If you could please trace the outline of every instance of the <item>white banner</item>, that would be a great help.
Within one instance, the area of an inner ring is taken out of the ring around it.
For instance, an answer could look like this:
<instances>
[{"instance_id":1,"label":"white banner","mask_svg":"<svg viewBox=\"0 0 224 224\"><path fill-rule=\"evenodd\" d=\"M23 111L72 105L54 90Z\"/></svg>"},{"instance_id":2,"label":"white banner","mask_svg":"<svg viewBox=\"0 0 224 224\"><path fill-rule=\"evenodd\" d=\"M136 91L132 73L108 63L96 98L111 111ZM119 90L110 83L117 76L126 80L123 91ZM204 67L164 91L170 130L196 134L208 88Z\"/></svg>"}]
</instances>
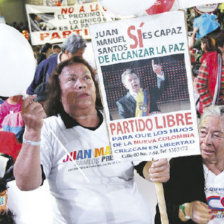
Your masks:
<instances>
[{"instance_id":1,"label":"white banner","mask_svg":"<svg viewBox=\"0 0 224 224\"><path fill-rule=\"evenodd\" d=\"M187 36L185 24L185 16L183 11L172 12L103 24L91 25L90 29L92 40L99 76L100 87L108 128L109 135L113 156L117 159L127 159L131 160L135 159L146 160L155 159L163 157L173 157L187 155L200 154L197 125L197 121L194 102L190 60L188 51ZM132 69L140 81L141 85L141 89L147 93L145 98L147 101L146 106L139 109L147 112L147 114L136 117L137 112L138 96L131 95L131 90L140 86L136 81L131 88L123 81L122 73L128 69ZM156 65L161 66L165 77L165 85L163 92L157 103L159 108L158 110L156 104L157 92L156 75L152 67Z\"/></svg>"},{"instance_id":2,"label":"white banner","mask_svg":"<svg viewBox=\"0 0 224 224\"><path fill-rule=\"evenodd\" d=\"M105 14L105 11L101 5L97 3L86 3L82 5L76 4L72 6L62 7L53 7L29 5L26 5L26 9L29 26L30 33L32 45L41 45L45 43L54 43L63 42L65 38L73 32L82 35L86 39L90 39L89 30L89 25L91 24L107 22L112 20L111 17Z\"/></svg>"}]
</instances>

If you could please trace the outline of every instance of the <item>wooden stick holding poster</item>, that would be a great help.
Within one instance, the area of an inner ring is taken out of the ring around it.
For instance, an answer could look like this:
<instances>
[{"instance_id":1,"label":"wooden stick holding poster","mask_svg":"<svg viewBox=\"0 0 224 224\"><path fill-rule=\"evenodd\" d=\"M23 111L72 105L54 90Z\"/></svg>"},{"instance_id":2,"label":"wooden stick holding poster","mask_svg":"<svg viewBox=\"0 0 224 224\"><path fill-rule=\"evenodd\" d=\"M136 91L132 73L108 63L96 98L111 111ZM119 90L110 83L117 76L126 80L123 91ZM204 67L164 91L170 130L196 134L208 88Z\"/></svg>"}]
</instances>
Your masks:
<instances>
[{"instance_id":1,"label":"wooden stick holding poster","mask_svg":"<svg viewBox=\"0 0 224 224\"><path fill-rule=\"evenodd\" d=\"M156 182L155 183L155 188L157 197L158 205L160 213L160 217L161 221L162 224L169 224L169 222L166 208L166 204L165 200L163 187L162 183ZM147 163L144 169L147 170L150 168L154 161L150 162L152 163Z\"/></svg>"},{"instance_id":2,"label":"wooden stick holding poster","mask_svg":"<svg viewBox=\"0 0 224 224\"><path fill-rule=\"evenodd\" d=\"M186 31L185 16L184 11L177 11L102 24L98 24L90 26L90 32L98 70L99 82L110 142L112 154L115 160L126 160L133 161L138 160L145 161L149 161L158 159L200 154L197 125L197 117L195 112L195 108L191 75L191 70ZM126 73L131 73L135 79L134 85L130 87L126 82ZM159 200L165 196L158 191L157 196ZM138 89L134 95L132 89Z\"/></svg>"},{"instance_id":3,"label":"wooden stick holding poster","mask_svg":"<svg viewBox=\"0 0 224 224\"><path fill-rule=\"evenodd\" d=\"M158 204L160 212L161 219L161 223L164 224L169 224L168 215L167 216L166 205L164 196L164 192L162 183L155 183L156 194L157 196Z\"/></svg>"}]
</instances>

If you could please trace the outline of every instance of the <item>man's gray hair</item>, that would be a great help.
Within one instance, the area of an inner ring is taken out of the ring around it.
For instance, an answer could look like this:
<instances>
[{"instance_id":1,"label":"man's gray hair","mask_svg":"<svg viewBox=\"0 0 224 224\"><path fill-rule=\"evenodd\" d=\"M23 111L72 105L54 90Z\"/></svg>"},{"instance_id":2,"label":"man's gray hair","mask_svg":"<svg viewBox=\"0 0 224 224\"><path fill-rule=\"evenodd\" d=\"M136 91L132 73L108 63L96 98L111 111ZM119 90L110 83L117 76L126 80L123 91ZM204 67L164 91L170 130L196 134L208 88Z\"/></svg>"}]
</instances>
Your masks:
<instances>
[{"instance_id":1,"label":"man's gray hair","mask_svg":"<svg viewBox=\"0 0 224 224\"><path fill-rule=\"evenodd\" d=\"M139 77L133 69L127 69L122 73L121 77L122 83L125 84L125 79L127 75L134 74L139 78Z\"/></svg>"},{"instance_id":2,"label":"man's gray hair","mask_svg":"<svg viewBox=\"0 0 224 224\"><path fill-rule=\"evenodd\" d=\"M68 36L65 40L62 45L62 50L64 53L66 49L67 50L72 54L74 54L80 49L84 49L86 47L86 43L85 39L82 38L82 36L72 33L72 34Z\"/></svg>"},{"instance_id":3,"label":"man's gray hair","mask_svg":"<svg viewBox=\"0 0 224 224\"><path fill-rule=\"evenodd\" d=\"M200 119L199 128L201 128L202 123L205 118L209 116L220 116L222 120L223 126L224 128L224 106L212 105L208 107L203 110L203 113Z\"/></svg>"}]
</instances>

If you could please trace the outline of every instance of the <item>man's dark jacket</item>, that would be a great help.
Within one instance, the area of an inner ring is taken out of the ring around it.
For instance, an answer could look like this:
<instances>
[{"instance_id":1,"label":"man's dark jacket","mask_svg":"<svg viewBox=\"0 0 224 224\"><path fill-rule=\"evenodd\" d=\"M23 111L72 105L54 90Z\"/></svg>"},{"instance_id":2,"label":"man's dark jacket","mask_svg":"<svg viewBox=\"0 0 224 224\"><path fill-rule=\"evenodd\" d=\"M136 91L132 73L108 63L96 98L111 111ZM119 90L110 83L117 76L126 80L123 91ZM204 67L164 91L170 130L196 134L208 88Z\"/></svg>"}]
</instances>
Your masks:
<instances>
[{"instance_id":1,"label":"man's dark jacket","mask_svg":"<svg viewBox=\"0 0 224 224\"><path fill-rule=\"evenodd\" d=\"M37 86L44 82L48 82L48 80L51 75L55 69L57 65L58 55L59 54L55 54L42 61L41 62L37 67L36 69L34 78L32 82L28 88L27 90L27 94L32 95L34 94L34 91Z\"/></svg>"},{"instance_id":2,"label":"man's dark jacket","mask_svg":"<svg viewBox=\"0 0 224 224\"><path fill-rule=\"evenodd\" d=\"M135 117L136 109L136 101L130 93L128 91L128 93L116 102L118 109L119 114L121 118L128 118ZM149 90L147 90L149 96L148 97L148 98L150 102L149 108L149 113L159 111L157 104L157 101L159 97L160 97L164 90L166 81L162 80L163 81L159 81L157 78L157 82L160 82L159 87L149 87Z\"/></svg>"}]
</instances>

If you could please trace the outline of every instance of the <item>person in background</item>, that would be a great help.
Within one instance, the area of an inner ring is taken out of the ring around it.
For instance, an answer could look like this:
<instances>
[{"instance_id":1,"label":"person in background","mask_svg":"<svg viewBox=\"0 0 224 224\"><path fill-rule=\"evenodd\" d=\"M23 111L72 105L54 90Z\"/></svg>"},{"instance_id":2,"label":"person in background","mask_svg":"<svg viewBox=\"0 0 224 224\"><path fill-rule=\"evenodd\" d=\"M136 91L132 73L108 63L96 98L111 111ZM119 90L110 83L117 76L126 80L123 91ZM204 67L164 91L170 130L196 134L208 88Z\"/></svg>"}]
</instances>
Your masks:
<instances>
[{"instance_id":1,"label":"person in background","mask_svg":"<svg viewBox=\"0 0 224 224\"><path fill-rule=\"evenodd\" d=\"M59 45L55 44L54 46L53 44L52 51L53 49L53 54L57 54L61 52L61 47Z\"/></svg>"},{"instance_id":2,"label":"person in background","mask_svg":"<svg viewBox=\"0 0 224 224\"><path fill-rule=\"evenodd\" d=\"M198 59L200 59L198 63L192 64L193 66L193 73L194 75L193 80L194 94L196 106L198 117L203 113L203 105L201 99L200 101L200 96L198 92L196 87L197 83L197 78L201 64L206 63L210 63L210 60L217 57L217 52L215 46L215 42L214 38L207 36L206 36L201 39L201 51L199 55L198 53Z\"/></svg>"},{"instance_id":3,"label":"person in background","mask_svg":"<svg viewBox=\"0 0 224 224\"><path fill-rule=\"evenodd\" d=\"M205 59L214 53L212 52L216 52L215 41L215 39L211 37L207 36L206 36L202 38L201 41L201 51L203 52L202 56L200 60L200 63L203 63Z\"/></svg>"},{"instance_id":4,"label":"person in background","mask_svg":"<svg viewBox=\"0 0 224 224\"><path fill-rule=\"evenodd\" d=\"M15 161L20 151L22 144L18 140L13 132L4 131L0 131L0 143L1 141L0 148L0 155L5 154L11 156Z\"/></svg>"},{"instance_id":5,"label":"person in background","mask_svg":"<svg viewBox=\"0 0 224 224\"><path fill-rule=\"evenodd\" d=\"M201 155L195 156L189 156L170 159L170 180L164 184L164 191L169 222L169 223L176 224L185 224L183 223L191 224L195 223L202 224L223 224L224 222L223 208L224 188L224 106L213 105L206 108L200 119L199 130L200 145ZM157 208L157 212L155 220L155 224L160 224L160 217L158 207Z\"/></svg>"},{"instance_id":6,"label":"person in background","mask_svg":"<svg viewBox=\"0 0 224 224\"><path fill-rule=\"evenodd\" d=\"M201 14L197 13L197 16L194 18L193 23L193 30L191 35L189 39L189 49L195 48L199 50L200 50L201 42L201 38L205 37L206 36L212 37L214 38L220 30L220 25L215 14L210 13L205 13Z\"/></svg>"},{"instance_id":7,"label":"person in background","mask_svg":"<svg viewBox=\"0 0 224 224\"><path fill-rule=\"evenodd\" d=\"M39 54L38 55L37 60L37 64L40 64L40 62L49 57L52 53L52 44L48 43L45 43L42 47Z\"/></svg>"},{"instance_id":8,"label":"person in background","mask_svg":"<svg viewBox=\"0 0 224 224\"><path fill-rule=\"evenodd\" d=\"M59 63L72 57L73 56L82 56L86 47L86 42L82 37L82 36L74 34L70 34L65 40L62 45L62 50L63 51L58 54L53 55L50 57L44 60L37 66L33 81L30 85L27 90L27 94L29 95L33 95L36 87L43 82L48 82L48 80L54 70Z\"/></svg>"},{"instance_id":9,"label":"person in background","mask_svg":"<svg viewBox=\"0 0 224 224\"><path fill-rule=\"evenodd\" d=\"M9 97L4 97L0 96L0 105Z\"/></svg>"},{"instance_id":10,"label":"person in background","mask_svg":"<svg viewBox=\"0 0 224 224\"><path fill-rule=\"evenodd\" d=\"M224 57L224 32L223 30L219 32L215 38L216 46L218 50L219 48L220 53L216 52L213 51L213 53L206 56L206 60L203 60L203 62L201 66L200 65L199 73L196 80L196 87L198 92L200 96L200 102L202 106L201 113L203 113L203 110L207 107L211 105L219 105L224 103L223 98L224 100L224 63L223 65Z\"/></svg>"},{"instance_id":11,"label":"person in background","mask_svg":"<svg viewBox=\"0 0 224 224\"><path fill-rule=\"evenodd\" d=\"M10 113L7 115L5 117L2 122L2 131L10 132L14 133L16 138L20 143L22 142L22 138L24 131L24 122L21 113L21 111L17 111L19 112Z\"/></svg>"},{"instance_id":12,"label":"person in background","mask_svg":"<svg viewBox=\"0 0 224 224\"><path fill-rule=\"evenodd\" d=\"M189 49L196 48L194 45L195 45L196 37L196 33L198 32L199 28L200 27L194 27L191 35L189 39Z\"/></svg>"},{"instance_id":13,"label":"person in background","mask_svg":"<svg viewBox=\"0 0 224 224\"><path fill-rule=\"evenodd\" d=\"M45 107L47 95L48 83L42 83L36 87L34 91L34 93L36 96L35 101L40 103L43 107L45 111L46 109L46 105Z\"/></svg>"},{"instance_id":14,"label":"person in background","mask_svg":"<svg viewBox=\"0 0 224 224\"><path fill-rule=\"evenodd\" d=\"M132 224L151 224L151 219L147 205L138 191L134 179L134 167L143 176L147 179L157 182L166 182L169 178L169 162L165 159L156 160L151 168L151 162L123 161L115 161L112 156L109 146L109 140L107 134L106 125L94 72L90 65L82 57L73 57L68 60L64 61L58 65L54 73L50 78L46 103L47 118L43 120L45 116L45 112L43 108L39 103L34 101L35 96L31 96L25 99L22 110L22 114L24 119L26 129L22 148L14 167L14 173L17 186L22 190L32 190L38 188L43 182L46 177L49 182L51 192L55 199L54 208L54 219L53 223L74 224L78 223L87 224L93 223L102 224L108 223L119 224L123 223ZM99 149L104 151L99 154Z\"/></svg>"},{"instance_id":15,"label":"person in background","mask_svg":"<svg viewBox=\"0 0 224 224\"><path fill-rule=\"evenodd\" d=\"M37 60L38 55L41 48L41 46L39 45L34 45L36 46L32 46L32 48L34 55L35 59Z\"/></svg>"},{"instance_id":16,"label":"person in background","mask_svg":"<svg viewBox=\"0 0 224 224\"><path fill-rule=\"evenodd\" d=\"M21 110L22 105L23 101L23 96L21 95L18 95L9 97L1 104L0 109L0 130L2 130L2 123L4 119L8 114L13 113L20 112Z\"/></svg>"},{"instance_id":17,"label":"person in background","mask_svg":"<svg viewBox=\"0 0 224 224\"><path fill-rule=\"evenodd\" d=\"M162 93L164 89L164 84L165 78L163 70L162 72L162 67L159 65L154 63L154 60L152 60L152 67L157 76L157 86L156 88L152 87L148 87L147 89L143 89L141 86L140 79L136 72L132 69L128 69L123 72L121 76L122 82L124 86L128 91L127 94L116 102L118 109L119 114L121 118L126 118L142 116L146 116L150 114L151 113L159 112L159 110L157 104L157 100L158 98Z\"/></svg>"}]
</instances>

